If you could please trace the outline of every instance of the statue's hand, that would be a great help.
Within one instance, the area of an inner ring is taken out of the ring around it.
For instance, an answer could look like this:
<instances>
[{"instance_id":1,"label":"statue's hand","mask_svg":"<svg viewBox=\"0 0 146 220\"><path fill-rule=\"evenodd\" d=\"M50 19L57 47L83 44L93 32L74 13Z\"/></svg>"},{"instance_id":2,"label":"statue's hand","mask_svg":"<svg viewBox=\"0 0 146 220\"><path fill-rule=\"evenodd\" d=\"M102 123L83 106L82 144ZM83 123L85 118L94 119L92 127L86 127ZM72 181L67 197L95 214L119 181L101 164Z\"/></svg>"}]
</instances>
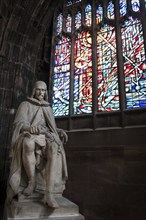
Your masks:
<instances>
[{"instance_id":1,"label":"statue's hand","mask_svg":"<svg viewBox=\"0 0 146 220\"><path fill-rule=\"evenodd\" d=\"M64 130L63 129L59 129L59 134L60 138L64 144L68 141L68 136Z\"/></svg>"},{"instance_id":2,"label":"statue's hand","mask_svg":"<svg viewBox=\"0 0 146 220\"><path fill-rule=\"evenodd\" d=\"M30 129L30 133L33 134L39 135L40 134L46 134L47 130L47 128L40 125L36 126L35 124L35 126L31 126Z\"/></svg>"},{"instance_id":3,"label":"statue's hand","mask_svg":"<svg viewBox=\"0 0 146 220\"><path fill-rule=\"evenodd\" d=\"M38 126L31 126L30 129L30 133L33 134L39 134L39 130Z\"/></svg>"}]
</instances>

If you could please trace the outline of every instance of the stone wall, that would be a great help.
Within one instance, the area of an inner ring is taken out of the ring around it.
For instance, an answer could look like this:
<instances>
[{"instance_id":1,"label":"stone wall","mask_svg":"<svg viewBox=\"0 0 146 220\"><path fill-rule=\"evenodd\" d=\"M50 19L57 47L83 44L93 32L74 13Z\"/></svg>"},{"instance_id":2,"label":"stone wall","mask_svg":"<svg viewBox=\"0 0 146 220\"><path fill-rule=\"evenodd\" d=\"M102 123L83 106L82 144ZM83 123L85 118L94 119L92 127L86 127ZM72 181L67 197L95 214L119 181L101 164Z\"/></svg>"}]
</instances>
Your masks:
<instances>
[{"instance_id":1,"label":"stone wall","mask_svg":"<svg viewBox=\"0 0 146 220\"><path fill-rule=\"evenodd\" d=\"M85 217L86 220L146 220L146 156L145 135L145 128L129 128L127 129L123 129L115 130L117 129L92 131L81 131L69 133L69 142L66 148L67 157L69 172L69 179L65 193L66 196L79 205L80 211Z\"/></svg>"}]
</instances>

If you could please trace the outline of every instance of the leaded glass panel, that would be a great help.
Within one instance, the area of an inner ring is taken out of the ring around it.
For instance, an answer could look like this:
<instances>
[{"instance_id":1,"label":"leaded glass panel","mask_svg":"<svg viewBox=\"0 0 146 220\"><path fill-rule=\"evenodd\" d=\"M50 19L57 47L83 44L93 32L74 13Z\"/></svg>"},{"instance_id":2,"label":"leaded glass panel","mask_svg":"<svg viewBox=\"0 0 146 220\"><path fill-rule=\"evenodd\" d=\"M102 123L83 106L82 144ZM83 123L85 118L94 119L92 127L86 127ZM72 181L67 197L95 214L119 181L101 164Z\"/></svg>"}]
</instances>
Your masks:
<instances>
[{"instance_id":1,"label":"leaded glass panel","mask_svg":"<svg viewBox=\"0 0 146 220\"><path fill-rule=\"evenodd\" d=\"M126 102L127 108L143 107L146 106L146 78L145 61L146 59L144 45L144 40L143 35L142 26L141 22L137 19L132 19L134 18L130 17L129 20L125 21L121 31L122 31L122 44L124 60L124 70L125 82Z\"/></svg>"},{"instance_id":2,"label":"leaded glass panel","mask_svg":"<svg viewBox=\"0 0 146 220\"><path fill-rule=\"evenodd\" d=\"M119 96L118 81L118 77L116 49L116 43L115 28L105 24L103 28L97 34L97 61L98 81L98 111L108 111L119 110Z\"/></svg>"},{"instance_id":3,"label":"leaded glass panel","mask_svg":"<svg viewBox=\"0 0 146 220\"><path fill-rule=\"evenodd\" d=\"M92 8L90 4L88 4L85 9L85 23L87 26L91 26L92 20Z\"/></svg>"},{"instance_id":4,"label":"leaded glass panel","mask_svg":"<svg viewBox=\"0 0 146 220\"><path fill-rule=\"evenodd\" d=\"M75 28L76 30L80 28L79 27L81 26L81 12L79 10L78 12L75 16Z\"/></svg>"},{"instance_id":5,"label":"leaded glass panel","mask_svg":"<svg viewBox=\"0 0 146 220\"><path fill-rule=\"evenodd\" d=\"M98 24L102 21L103 17L103 7L100 5L99 5L96 11L96 24Z\"/></svg>"},{"instance_id":6,"label":"leaded glass panel","mask_svg":"<svg viewBox=\"0 0 146 220\"><path fill-rule=\"evenodd\" d=\"M140 4L139 0L131 0L132 8L133 11L136 12L140 12Z\"/></svg>"},{"instance_id":7,"label":"leaded glass panel","mask_svg":"<svg viewBox=\"0 0 146 220\"><path fill-rule=\"evenodd\" d=\"M110 1L107 7L107 16L108 18L113 20L115 18L114 9L114 5L112 1Z\"/></svg>"},{"instance_id":8,"label":"leaded glass panel","mask_svg":"<svg viewBox=\"0 0 146 220\"><path fill-rule=\"evenodd\" d=\"M66 115L70 114L69 113L69 97L70 77L70 62L71 44L70 39L65 37L61 37L63 38L56 43L55 52L54 67L53 82L54 80L53 87L53 102L52 106L53 110L55 116Z\"/></svg>"},{"instance_id":9,"label":"leaded glass panel","mask_svg":"<svg viewBox=\"0 0 146 220\"><path fill-rule=\"evenodd\" d=\"M122 16L126 15L127 11L127 0L119 0L120 16L120 17L124 17Z\"/></svg>"},{"instance_id":10,"label":"leaded glass panel","mask_svg":"<svg viewBox=\"0 0 146 220\"><path fill-rule=\"evenodd\" d=\"M75 41L74 50L74 62L75 66L74 73L74 99L73 104L74 114L91 113L92 113L92 40L91 36L89 32L83 32L80 34L79 32L78 36Z\"/></svg>"},{"instance_id":11,"label":"leaded glass panel","mask_svg":"<svg viewBox=\"0 0 146 220\"><path fill-rule=\"evenodd\" d=\"M66 32L71 33L71 32L72 18L70 14L68 14L66 20L66 24L65 28Z\"/></svg>"},{"instance_id":12,"label":"leaded glass panel","mask_svg":"<svg viewBox=\"0 0 146 220\"><path fill-rule=\"evenodd\" d=\"M56 35L59 35L62 31L63 17L62 13L61 15L60 13L57 18L57 22L56 31Z\"/></svg>"}]
</instances>

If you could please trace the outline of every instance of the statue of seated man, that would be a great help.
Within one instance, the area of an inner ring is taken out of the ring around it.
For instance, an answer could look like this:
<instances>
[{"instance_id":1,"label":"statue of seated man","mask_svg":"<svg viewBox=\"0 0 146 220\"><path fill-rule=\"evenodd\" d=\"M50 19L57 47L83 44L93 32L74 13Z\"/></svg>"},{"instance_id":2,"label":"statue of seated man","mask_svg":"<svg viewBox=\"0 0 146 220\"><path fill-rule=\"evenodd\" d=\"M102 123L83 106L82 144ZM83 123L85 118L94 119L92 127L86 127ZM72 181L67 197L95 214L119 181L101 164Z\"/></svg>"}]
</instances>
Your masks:
<instances>
[{"instance_id":1,"label":"statue of seated man","mask_svg":"<svg viewBox=\"0 0 146 220\"><path fill-rule=\"evenodd\" d=\"M58 155L60 155L61 161L61 172L62 184L64 184L68 177L66 161L65 152L64 153L63 143L67 143L66 142L68 138L66 133L61 129L56 128L55 120L49 102L48 104L47 88L46 84L42 81L37 81L34 85L32 95L31 97L27 98L27 100L21 103L19 107L14 121L14 125L12 139L12 159L8 187L7 198L10 203L14 197L19 194L24 194L25 196L29 196L35 191L36 185L36 175L37 171L44 171L44 176L43 176L45 184L44 193L44 203L53 208L57 208L58 204L54 196L54 187L57 173L56 171L58 168L57 161ZM21 183L23 179L23 173L25 173L27 185L22 189Z\"/></svg>"}]
</instances>

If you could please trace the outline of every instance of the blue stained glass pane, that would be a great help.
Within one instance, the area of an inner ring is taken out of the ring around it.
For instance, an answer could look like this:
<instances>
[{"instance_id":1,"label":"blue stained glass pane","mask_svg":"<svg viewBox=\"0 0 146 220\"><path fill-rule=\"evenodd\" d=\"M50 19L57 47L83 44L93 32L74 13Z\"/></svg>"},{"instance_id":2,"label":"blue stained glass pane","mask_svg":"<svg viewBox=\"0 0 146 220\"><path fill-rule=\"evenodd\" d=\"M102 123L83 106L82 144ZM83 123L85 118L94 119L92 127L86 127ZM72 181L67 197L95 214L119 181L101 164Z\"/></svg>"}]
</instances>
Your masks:
<instances>
[{"instance_id":1,"label":"blue stained glass pane","mask_svg":"<svg viewBox=\"0 0 146 220\"><path fill-rule=\"evenodd\" d=\"M121 0L119 1L120 13L120 17L123 17L127 12L127 0Z\"/></svg>"},{"instance_id":2,"label":"blue stained glass pane","mask_svg":"<svg viewBox=\"0 0 146 220\"><path fill-rule=\"evenodd\" d=\"M61 14L59 14L57 18L57 22L56 31L56 35L59 35L61 33L62 29L63 19L63 15Z\"/></svg>"},{"instance_id":3,"label":"blue stained glass pane","mask_svg":"<svg viewBox=\"0 0 146 220\"><path fill-rule=\"evenodd\" d=\"M88 4L85 9L85 23L87 26L91 26L92 20L92 8L90 4Z\"/></svg>"},{"instance_id":4,"label":"blue stained glass pane","mask_svg":"<svg viewBox=\"0 0 146 220\"><path fill-rule=\"evenodd\" d=\"M76 30L80 28L79 27L81 26L81 12L78 12L75 16L75 26Z\"/></svg>"},{"instance_id":5,"label":"blue stained glass pane","mask_svg":"<svg viewBox=\"0 0 146 220\"><path fill-rule=\"evenodd\" d=\"M99 5L96 11L96 24L98 24L102 21L103 17L103 7L100 5Z\"/></svg>"},{"instance_id":6,"label":"blue stained glass pane","mask_svg":"<svg viewBox=\"0 0 146 220\"><path fill-rule=\"evenodd\" d=\"M140 12L140 4L139 0L131 0L132 8L133 11L136 12Z\"/></svg>"},{"instance_id":7,"label":"blue stained glass pane","mask_svg":"<svg viewBox=\"0 0 146 220\"><path fill-rule=\"evenodd\" d=\"M126 95L126 100L127 108L146 107L146 58L144 46L144 40L143 35L142 26L141 22L137 19L134 19L131 17L126 21L125 22L121 30L122 32L122 43L124 62L125 87Z\"/></svg>"},{"instance_id":8,"label":"blue stained glass pane","mask_svg":"<svg viewBox=\"0 0 146 220\"><path fill-rule=\"evenodd\" d=\"M113 5L112 1L110 1L107 7L107 16L108 18L113 20L115 18L114 9L114 3Z\"/></svg>"},{"instance_id":9,"label":"blue stained glass pane","mask_svg":"<svg viewBox=\"0 0 146 220\"><path fill-rule=\"evenodd\" d=\"M76 0L76 3L81 2L81 0Z\"/></svg>"},{"instance_id":10,"label":"blue stained glass pane","mask_svg":"<svg viewBox=\"0 0 146 220\"><path fill-rule=\"evenodd\" d=\"M63 37L62 38L62 39L56 43L55 52L54 66L53 85L52 107L55 116L59 116L68 115L69 113L69 98L70 78L70 63L71 43L69 38Z\"/></svg>"},{"instance_id":11,"label":"blue stained glass pane","mask_svg":"<svg viewBox=\"0 0 146 220\"><path fill-rule=\"evenodd\" d=\"M70 14L69 13L66 19L66 32L69 32L70 34L71 30L72 18Z\"/></svg>"}]
</instances>

